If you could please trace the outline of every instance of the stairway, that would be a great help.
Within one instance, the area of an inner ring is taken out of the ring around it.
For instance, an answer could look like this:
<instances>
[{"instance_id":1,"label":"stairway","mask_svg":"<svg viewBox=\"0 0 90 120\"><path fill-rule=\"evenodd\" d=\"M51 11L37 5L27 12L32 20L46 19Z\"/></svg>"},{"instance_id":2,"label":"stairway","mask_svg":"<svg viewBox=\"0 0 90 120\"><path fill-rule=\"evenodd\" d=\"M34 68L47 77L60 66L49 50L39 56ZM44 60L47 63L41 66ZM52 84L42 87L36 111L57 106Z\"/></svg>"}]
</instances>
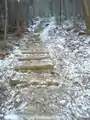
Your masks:
<instances>
[{"instance_id":1,"label":"stairway","mask_svg":"<svg viewBox=\"0 0 90 120\"><path fill-rule=\"evenodd\" d=\"M59 84L57 80L56 82L56 75L53 75L52 72L54 69L54 67L48 51L47 50L46 46L45 48L45 43L44 43L41 41L29 41L25 49L23 51L22 49L22 54L20 56L18 60L18 62L14 69L17 73L11 81L10 80L10 85L13 86L19 86L23 87L32 86L58 86ZM18 74L19 72L19 75L16 75Z\"/></svg>"},{"instance_id":2,"label":"stairway","mask_svg":"<svg viewBox=\"0 0 90 120\"><path fill-rule=\"evenodd\" d=\"M19 55L18 61L14 68L14 71L16 71L16 73L13 78L9 82L10 85L15 92L14 99L14 107L16 111L16 115L24 120L29 120L33 119L38 120L57 120L56 116L53 116L52 113L52 109L55 110L55 107L51 105L52 104L52 99L50 99L50 96L52 96L56 94L56 93L60 91L58 89L60 76L56 75L54 71L54 66L49 54L49 53L46 47L45 48L45 43L44 43L41 41L38 42L36 41L33 42L29 41L25 49L22 49L22 51L21 55ZM56 89L53 89L54 88Z\"/></svg>"}]
</instances>

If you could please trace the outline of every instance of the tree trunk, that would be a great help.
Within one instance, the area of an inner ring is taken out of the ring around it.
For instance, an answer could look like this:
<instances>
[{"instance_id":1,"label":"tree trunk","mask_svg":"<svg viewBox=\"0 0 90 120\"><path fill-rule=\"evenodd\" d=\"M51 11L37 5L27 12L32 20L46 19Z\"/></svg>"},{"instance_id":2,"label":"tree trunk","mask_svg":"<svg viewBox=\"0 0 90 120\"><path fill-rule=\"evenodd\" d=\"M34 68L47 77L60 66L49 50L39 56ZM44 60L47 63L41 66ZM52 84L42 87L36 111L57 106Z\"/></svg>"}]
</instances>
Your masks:
<instances>
[{"instance_id":1,"label":"tree trunk","mask_svg":"<svg viewBox=\"0 0 90 120\"><path fill-rule=\"evenodd\" d=\"M16 20L17 18L16 23L17 28L16 35L17 37L21 37L22 33L21 32L22 21L21 18L22 20L22 15L20 11L20 4L21 3L17 2L17 16Z\"/></svg>"},{"instance_id":2,"label":"tree trunk","mask_svg":"<svg viewBox=\"0 0 90 120\"><path fill-rule=\"evenodd\" d=\"M69 1L67 0L64 1L65 7L65 13L66 19L69 19L69 7L68 9L69 5Z\"/></svg>"},{"instance_id":3,"label":"tree trunk","mask_svg":"<svg viewBox=\"0 0 90 120\"><path fill-rule=\"evenodd\" d=\"M82 0L82 6L85 20L87 28L87 34L90 34L90 10L89 6L90 4L90 0Z\"/></svg>"},{"instance_id":4,"label":"tree trunk","mask_svg":"<svg viewBox=\"0 0 90 120\"><path fill-rule=\"evenodd\" d=\"M61 20L62 18L61 19L62 10L61 6L62 4L62 0L60 0L60 23L61 25Z\"/></svg>"},{"instance_id":5,"label":"tree trunk","mask_svg":"<svg viewBox=\"0 0 90 120\"><path fill-rule=\"evenodd\" d=\"M7 10L7 0L5 0L5 25L4 36L4 40L6 40L7 36L7 19L8 15Z\"/></svg>"},{"instance_id":6,"label":"tree trunk","mask_svg":"<svg viewBox=\"0 0 90 120\"><path fill-rule=\"evenodd\" d=\"M73 0L73 22L75 29L76 27L76 9L74 8L76 8L75 4L75 0Z\"/></svg>"}]
</instances>

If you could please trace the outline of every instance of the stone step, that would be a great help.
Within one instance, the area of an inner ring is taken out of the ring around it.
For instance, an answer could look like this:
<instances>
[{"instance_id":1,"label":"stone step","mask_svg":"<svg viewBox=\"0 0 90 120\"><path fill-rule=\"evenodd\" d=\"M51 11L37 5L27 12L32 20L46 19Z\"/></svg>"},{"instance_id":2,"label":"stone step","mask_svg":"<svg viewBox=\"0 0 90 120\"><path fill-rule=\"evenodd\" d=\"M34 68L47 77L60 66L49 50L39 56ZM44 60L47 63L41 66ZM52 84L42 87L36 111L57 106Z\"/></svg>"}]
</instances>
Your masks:
<instances>
[{"instance_id":1,"label":"stone step","mask_svg":"<svg viewBox=\"0 0 90 120\"><path fill-rule=\"evenodd\" d=\"M48 56L43 56L41 57L25 57L19 58L19 61L24 61L37 60L41 60L46 59L50 59L50 57Z\"/></svg>"},{"instance_id":2,"label":"stone step","mask_svg":"<svg viewBox=\"0 0 90 120\"><path fill-rule=\"evenodd\" d=\"M53 65L51 64L35 64L37 65L33 64L21 64L23 65L19 65L15 67L15 71L19 71L28 70L52 70L53 69Z\"/></svg>"}]
</instances>

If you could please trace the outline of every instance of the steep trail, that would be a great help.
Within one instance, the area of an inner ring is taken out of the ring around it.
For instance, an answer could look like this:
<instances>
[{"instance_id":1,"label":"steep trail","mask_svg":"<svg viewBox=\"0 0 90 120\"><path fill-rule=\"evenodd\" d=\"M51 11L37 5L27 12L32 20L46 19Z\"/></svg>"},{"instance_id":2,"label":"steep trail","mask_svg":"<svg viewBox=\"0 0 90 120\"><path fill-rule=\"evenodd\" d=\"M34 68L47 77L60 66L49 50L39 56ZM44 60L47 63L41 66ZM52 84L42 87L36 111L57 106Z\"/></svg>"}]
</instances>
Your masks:
<instances>
[{"instance_id":1,"label":"steep trail","mask_svg":"<svg viewBox=\"0 0 90 120\"><path fill-rule=\"evenodd\" d=\"M50 25L46 26L44 24L43 30L38 29L38 33L37 31L32 34L25 34L25 36L19 41L15 41L17 46L17 42L20 43L18 47L14 47L14 51L3 61L0 67L2 68L3 81L7 82L8 90L7 92L9 93L7 99L5 103L5 112L4 116L5 120L41 120L63 120L79 120L90 119L90 83L90 44L89 46L90 41L90 37L88 36L78 36L76 32L74 31L72 22L67 20L63 25L65 29L62 29L62 25L58 27L55 23L55 22L56 21L51 19ZM41 69L41 64L45 65L49 62L49 69L45 69L48 68L47 65L45 68ZM68 28L71 30L67 31L67 29ZM24 68L22 67L19 66L23 66L24 64ZM8 79L9 81L9 86L8 83ZM20 67L17 69L15 68Z\"/></svg>"},{"instance_id":2,"label":"steep trail","mask_svg":"<svg viewBox=\"0 0 90 120\"><path fill-rule=\"evenodd\" d=\"M58 87L59 85L59 81L60 77L54 71L54 67L53 62L50 57L49 53L46 46L45 47L45 43L40 40L39 36L35 35L34 34L29 42L28 40L26 47L25 45L23 50L23 46L21 46L22 52L21 50L21 55L17 54L18 58L18 61L14 67L15 74L12 79L9 80L9 83L12 88L12 92L13 90L15 93L13 96L12 100L13 104L13 109L12 111L8 111L8 113L5 117L6 120L14 120L12 117L15 117L15 120L28 120L33 119L31 118L38 120L43 119L56 120L56 112L55 105L54 105L57 98L57 93L59 96L59 92L60 88ZM58 108L58 103L57 106ZM54 99L53 98L54 96ZM53 102L54 101L54 104ZM58 109L59 111L59 108Z\"/></svg>"}]
</instances>

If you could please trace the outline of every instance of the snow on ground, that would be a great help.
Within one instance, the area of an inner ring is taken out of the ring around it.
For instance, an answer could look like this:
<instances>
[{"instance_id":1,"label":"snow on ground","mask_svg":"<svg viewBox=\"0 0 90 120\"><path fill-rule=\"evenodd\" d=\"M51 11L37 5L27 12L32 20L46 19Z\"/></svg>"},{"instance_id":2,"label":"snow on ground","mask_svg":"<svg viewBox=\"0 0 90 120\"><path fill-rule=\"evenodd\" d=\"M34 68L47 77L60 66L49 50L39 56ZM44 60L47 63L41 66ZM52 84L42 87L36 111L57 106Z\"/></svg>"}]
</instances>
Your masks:
<instances>
[{"instance_id":1,"label":"snow on ground","mask_svg":"<svg viewBox=\"0 0 90 120\"><path fill-rule=\"evenodd\" d=\"M59 120L81 120L90 119L90 37L85 35L83 36L77 36L77 33L74 32L75 28L74 30L72 22L71 20L64 21L64 22L61 26L57 25L56 24L55 17L51 18L51 22L46 26L45 27L43 31L41 32L40 37L46 44L49 51L54 64L55 70L60 76L60 91L64 91L59 93L58 95L59 91L55 94L49 97L52 98L48 101L53 102L50 104L52 109L55 108L53 111L56 113L58 111L59 116ZM12 77L13 73L13 67L17 62L19 56L16 56L21 54L21 50L20 47L18 47L14 46L14 49L9 56L7 56L4 60L0 60L0 74L1 80L5 81L4 82L8 81L8 77ZM28 41L28 38L26 38L27 34L23 39L20 40L20 43L23 48ZM39 25L40 21L38 21L36 27Z\"/></svg>"},{"instance_id":2,"label":"snow on ground","mask_svg":"<svg viewBox=\"0 0 90 120\"><path fill-rule=\"evenodd\" d=\"M81 36L77 36L77 31L75 34L73 26L72 21L68 20L64 22L61 26L56 25L55 19L51 19L51 21L48 27L45 28L41 34L40 37L43 41L47 43L47 47L50 53L50 54L55 66L55 70L60 74L61 78L61 86L63 87L65 94L68 100L68 97L70 97L71 101L68 101L64 109L67 113L67 117L68 115L70 118L70 114L73 116L71 119L81 120L90 119L90 36L83 35ZM69 113L69 110L70 111L72 112ZM65 112L61 113L64 114L64 113ZM69 118L66 119L69 120Z\"/></svg>"},{"instance_id":3,"label":"snow on ground","mask_svg":"<svg viewBox=\"0 0 90 120\"><path fill-rule=\"evenodd\" d=\"M11 55L6 56L4 60L0 60L0 67L1 75L2 79L1 77L1 82L2 82L8 83L8 79L7 78L12 76L13 72L13 66L14 68L13 64L14 66L16 62L17 64L17 60L18 60L16 56L17 56L17 52L19 55L21 51L20 51L19 47L16 47L15 45L14 50L9 54ZM3 78L3 81L2 80Z\"/></svg>"},{"instance_id":4,"label":"snow on ground","mask_svg":"<svg viewBox=\"0 0 90 120\"><path fill-rule=\"evenodd\" d=\"M22 49L21 51L20 46L20 45L24 46L22 48L24 47L27 42L28 38L29 35L24 35L24 37L20 39L17 41L18 40L14 40L8 43L12 46L13 46L13 50L9 52L11 53L10 54L6 56L3 60L0 60L0 120L3 120L4 118L5 110L7 106L5 103L6 102L8 97L10 98L11 96L10 97L10 92L12 91L10 86L9 84L9 80L13 78L11 77L15 74L14 67L17 63L19 57L20 57ZM13 95L12 92L11 94ZM18 43L18 47L17 45Z\"/></svg>"},{"instance_id":5,"label":"snow on ground","mask_svg":"<svg viewBox=\"0 0 90 120\"><path fill-rule=\"evenodd\" d=\"M45 27L45 28L40 36L41 40L42 39L44 38L45 39L43 40L48 39L49 35L48 37L48 31L53 28L53 30L56 26L55 25L55 18L53 17L52 16L51 21L48 26L49 27Z\"/></svg>"}]
</instances>

